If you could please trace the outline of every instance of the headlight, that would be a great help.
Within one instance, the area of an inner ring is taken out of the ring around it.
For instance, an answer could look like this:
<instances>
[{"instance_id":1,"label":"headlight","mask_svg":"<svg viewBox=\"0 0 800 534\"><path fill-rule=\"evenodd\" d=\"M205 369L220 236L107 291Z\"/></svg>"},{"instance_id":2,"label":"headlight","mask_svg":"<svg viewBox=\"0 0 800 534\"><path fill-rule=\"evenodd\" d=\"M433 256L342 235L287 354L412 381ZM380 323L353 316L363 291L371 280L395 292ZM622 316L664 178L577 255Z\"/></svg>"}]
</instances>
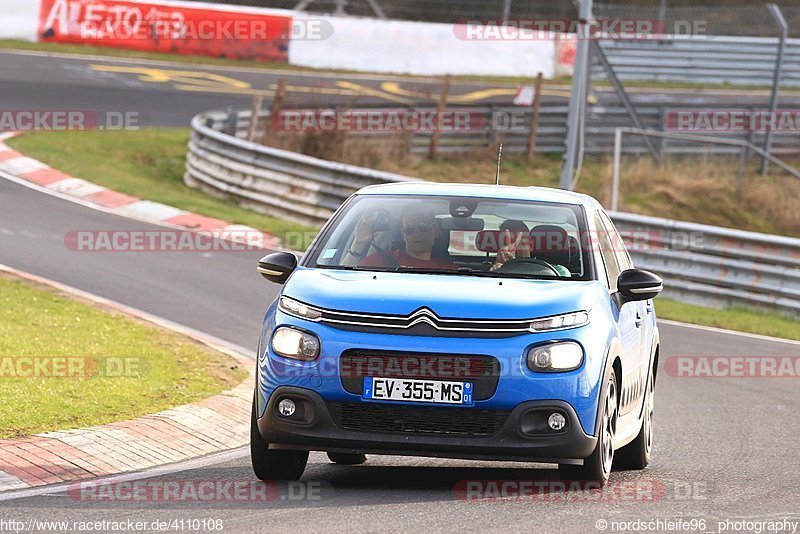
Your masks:
<instances>
[{"instance_id":1,"label":"headlight","mask_svg":"<svg viewBox=\"0 0 800 534\"><path fill-rule=\"evenodd\" d=\"M284 327L279 327L274 332L271 343L273 351L278 355L294 359L307 361L314 360L319 356L320 348L320 341L315 335L292 328Z\"/></svg>"},{"instance_id":2,"label":"headlight","mask_svg":"<svg viewBox=\"0 0 800 534\"><path fill-rule=\"evenodd\" d=\"M532 321L529 327L531 332L540 332L565 329L578 327L586 325L589 321L589 313L586 311L575 312L539 319Z\"/></svg>"},{"instance_id":3,"label":"headlight","mask_svg":"<svg viewBox=\"0 0 800 534\"><path fill-rule=\"evenodd\" d=\"M584 355L582 347L578 344L574 342L556 342L534 347L529 350L527 356L527 364L530 370L537 372L562 372L574 370L578 368L582 365Z\"/></svg>"},{"instance_id":4,"label":"headlight","mask_svg":"<svg viewBox=\"0 0 800 534\"><path fill-rule=\"evenodd\" d=\"M281 297L279 303L279 308L286 313L291 315L310 320L315 321L319 320L322 316L322 312L318 309L314 308L288 297Z\"/></svg>"}]
</instances>

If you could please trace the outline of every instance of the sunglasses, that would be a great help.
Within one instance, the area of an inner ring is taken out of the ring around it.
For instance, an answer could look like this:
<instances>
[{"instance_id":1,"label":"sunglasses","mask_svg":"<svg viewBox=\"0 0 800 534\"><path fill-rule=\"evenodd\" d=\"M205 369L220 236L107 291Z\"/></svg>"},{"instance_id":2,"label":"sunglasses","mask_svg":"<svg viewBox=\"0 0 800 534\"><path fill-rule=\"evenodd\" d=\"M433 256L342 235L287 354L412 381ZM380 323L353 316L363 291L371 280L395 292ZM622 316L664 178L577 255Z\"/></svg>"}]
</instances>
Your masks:
<instances>
[{"instance_id":1,"label":"sunglasses","mask_svg":"<svg viewBox=\"0 0 800 534\"><path fill-rule=\"evenodd\" d=\"M427 233L433 230L433 225L430 223L422 223L414 225L409 225L405 226L402 230L405 235L413 235L417 232L423 233Z\"/></svg>"}]
</instances>

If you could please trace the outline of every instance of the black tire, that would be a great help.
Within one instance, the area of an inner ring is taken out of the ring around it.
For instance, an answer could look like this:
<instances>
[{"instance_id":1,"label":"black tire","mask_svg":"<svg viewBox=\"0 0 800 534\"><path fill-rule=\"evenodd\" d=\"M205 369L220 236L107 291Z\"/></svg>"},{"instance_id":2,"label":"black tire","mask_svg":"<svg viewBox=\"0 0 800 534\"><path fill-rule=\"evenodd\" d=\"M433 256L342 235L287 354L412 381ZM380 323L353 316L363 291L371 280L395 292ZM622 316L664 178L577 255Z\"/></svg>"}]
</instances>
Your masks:
<instances>
[{"instance_id":1,"label":"black tire","mask_svg":"<svg viewBox=\"0 0 800 534\"><path fill-rule=\"evenodd\" d=\"M590 456L584 460L584 464L580 466L565 464L559 464L559 476L562 480L592 482L596 482L603 486L608 482L614 459L613 438L615 434L618 415L618 392L615 372L613 367L607 379L603 403L602 420L596 448Z\"/></svg>"},{"instance_id":2,"label":"black tire","mask_svg":"<svg viewBox=\"0 0 800 534\"><path fill-rule=\"evenodd\" d=\"M251 420L250 443L252 468L256 477L262 481L283 480L292 481L300 479L305 469L309 455L308 451L282 450L270 450L267 443L262 437L257 426L256 409L256 404L254 399L251 414Z\"/></svg>"},{"instance_id":3,"label":"black tire","mask_svg":"<svg viewBox=\"0 0 800 534\"><path fill-rule=\"evenodd\" d=\"M640 431L636 438L629 444L622 448L617 452L620 466L627 469L636 470L641 470L646 468L650 463L653 439L654 379L652 369L648 378L648 387L647 394L645 398L644 415Z\"/></svg>"},{"instance_id":4,"label":"black tire","mask_svg":"<svg viewBox=\"0 0 800 534\"><path fill-rule=\"evenodd\" d=\"M328 452L327 455L331 462L343 465L359 465L364 464L367 460L366 455L362 453L350 453Z\"/></svg>"}]
</instances>

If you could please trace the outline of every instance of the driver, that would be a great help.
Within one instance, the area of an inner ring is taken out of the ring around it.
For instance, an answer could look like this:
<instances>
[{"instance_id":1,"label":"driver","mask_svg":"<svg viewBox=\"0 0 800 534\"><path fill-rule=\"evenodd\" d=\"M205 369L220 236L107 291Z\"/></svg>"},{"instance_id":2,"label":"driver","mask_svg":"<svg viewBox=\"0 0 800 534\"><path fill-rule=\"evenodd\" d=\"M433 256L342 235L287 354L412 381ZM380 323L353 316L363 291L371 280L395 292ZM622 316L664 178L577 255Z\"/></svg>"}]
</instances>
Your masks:
<instances>
[{"instance_id":1,"label":"driver","mask_svg":"<svg viewBox=\"0 0 800 534\"><path fill-rule=\"evenodd\" d=\"M434 212L426 204L410 204L402 211L400 228L404 247L400 249L391 251L380 251L365 257L358 262L358 267L405 267L435 269L458 269L457 265L448 259L438 257L433 250L434 243L438 229L437 221ZM347 254L355 258L363 257L369 249L373 242L375 232L367 219L362 219L356 227L353 241Z\"/></svg>"},{"instance_id":2,"label":"driver","mask_svg":"<svg viewBox=\"0 0 800 534\"><path fill-rule=\"evenodd\" d=\"M530 242L530 230L523 221L510 219L503 222L500 226L500 242L501 246L497 254L494 264L490 267L490 271L496 271L508 262L517 258L529 258L531 249Z\"/></svg>"},{"instance_id":3,"label":"driver","mask_svg":"<svg viewBox=\"0 0 800 534\"><path fill-rule=\"evenodd\" d=\"M492 272L497 271L507 263L518 258L531 258L531 240L530 231L527 225L523 221L510 219L503 222L500 227L500 242L501 246L498 251L494 264L489 268ZM572 277L571 273L568 268L562 265L552 264L552 266L562 277Z\"/></svg>"}]
</instances>

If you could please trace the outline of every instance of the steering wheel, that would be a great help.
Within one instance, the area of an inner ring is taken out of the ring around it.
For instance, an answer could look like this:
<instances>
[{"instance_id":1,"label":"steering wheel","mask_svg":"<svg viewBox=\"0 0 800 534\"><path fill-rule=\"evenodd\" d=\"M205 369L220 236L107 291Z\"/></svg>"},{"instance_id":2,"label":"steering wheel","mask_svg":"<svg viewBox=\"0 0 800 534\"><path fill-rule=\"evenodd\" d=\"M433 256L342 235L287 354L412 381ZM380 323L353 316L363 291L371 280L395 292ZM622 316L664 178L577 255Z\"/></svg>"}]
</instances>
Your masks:
<instances>
[{"instance_id":1,"label":"steering wheel","mask_svg":"<svg viewBox=\"0 0 800 534\"><path fill-rule=\"evenodd\" d=\"M512 271L519 274L550 274L548 273L543 273L541 269L536 269L535 266L543 267L552 272L555 276L559 277L563 276L555 268L554 266L547 262L536 258L516 258L505 263L497 270L500 272L510 272ZM525 268L527 267L533 267L533 269ZM522 269L518 269L518 267L523 267Z\"/></svg>"}]
</instances>

